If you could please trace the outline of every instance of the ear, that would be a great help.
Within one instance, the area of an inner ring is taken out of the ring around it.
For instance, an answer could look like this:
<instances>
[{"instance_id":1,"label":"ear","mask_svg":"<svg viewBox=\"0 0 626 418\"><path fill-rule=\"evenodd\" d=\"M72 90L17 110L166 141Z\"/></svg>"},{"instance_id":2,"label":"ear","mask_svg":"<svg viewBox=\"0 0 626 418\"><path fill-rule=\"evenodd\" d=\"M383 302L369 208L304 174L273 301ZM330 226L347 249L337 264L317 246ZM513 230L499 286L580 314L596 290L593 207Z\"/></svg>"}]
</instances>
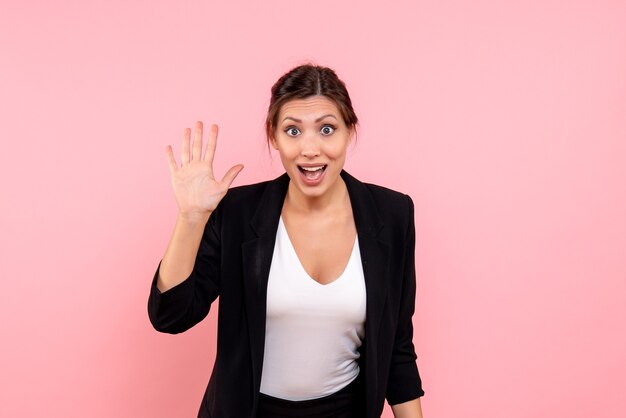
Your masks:
<instances>
[{"instance_id":1,"label":"ear","mask_svg":"<svg viewBox=\"0 0 626 418\"><path fill-rule=\"evenodd\" d=\"M270 131L269 138L269 142L272 147L277 150L278 150L277 142L275 136L274 131L272 128Z\"/></svg>"},{"instance_id":2,"label":"ear","mask_svg":"<svg viewBox=\"0 0 626 418\"><path fill-rule=\"evenodd\" d=\"M356 135L356 127L352 126L354 127L349 128L349 144L352 144L355 139Z\"/></svg>"}]
</instances>

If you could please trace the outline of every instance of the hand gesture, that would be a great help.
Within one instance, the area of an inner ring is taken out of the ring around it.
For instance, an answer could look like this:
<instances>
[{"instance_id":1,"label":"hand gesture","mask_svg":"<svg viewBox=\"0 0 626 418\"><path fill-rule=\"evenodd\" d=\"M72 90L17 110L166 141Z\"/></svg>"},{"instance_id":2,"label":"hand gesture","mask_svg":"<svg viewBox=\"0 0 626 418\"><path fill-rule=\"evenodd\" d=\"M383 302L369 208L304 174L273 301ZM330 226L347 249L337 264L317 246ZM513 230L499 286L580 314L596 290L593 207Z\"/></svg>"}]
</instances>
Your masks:
<instances>
[{"instance_id":1,"label":"hand gesture","mask_svg":"<svg viewBox=\"0 0 626 418\"><path fill-rule=\"evenodd\" d=\"M232 182L243 168L242 163L231 167L220 181L215 180L213 169L213 160L215 152L218 132L218 125L212 125L209 132L206 149L202 152L203 123L199 120L195 126L193 142L191 144L191 129L185 128L182 146L182 162L180 168L176 162L170 145L166 146L166 151L171 177L173 189L179 210L179 215L188 219L207 219L227 192Z\"/></svg>"}]
</instances>

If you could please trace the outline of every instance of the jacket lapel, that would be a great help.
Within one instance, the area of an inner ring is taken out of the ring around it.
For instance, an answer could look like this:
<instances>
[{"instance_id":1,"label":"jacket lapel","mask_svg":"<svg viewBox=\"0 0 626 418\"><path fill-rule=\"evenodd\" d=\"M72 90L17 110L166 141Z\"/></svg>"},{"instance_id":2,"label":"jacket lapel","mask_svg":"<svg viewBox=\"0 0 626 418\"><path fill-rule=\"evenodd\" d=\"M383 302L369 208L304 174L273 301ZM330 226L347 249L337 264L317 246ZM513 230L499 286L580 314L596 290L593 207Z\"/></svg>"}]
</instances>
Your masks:
<instances>
[{"instance_id":1,"label":"jacket lapel","mask_svg":"<svg viewBox=\"0 0 626 418\"><path fill-rule=\"evenodd\" d=\"M279 219L289 183L289 176L285 173L268 184L250 224L257 237L242 244L245 301L249 330L254 389L257 394L260 388L265 336L267 285ZM366 340L371 342L365 345L365 380L368 395L377 386L376 358L379 329L387 294L386 280L388 272L388 245L377 237L384 226L376 209L376 204L370 192L364 184L342 169L341 176L347 186L358 236L366 287L367 302L365 332ZM376 401L368 396L368 403ZM255 409L257 399L255 395Z\"/></svg>"},{"instance_id":2,"label":"jacket lapel","mask_svg":"<svg viewBox=\"0 0 626 418\"><path fill-rule=\"evenodd\" d=\"M379 238L379 234L383 227L382 221L377 211L375 202L370 192L364 184L342 170L342 176L347 186L350 198L358 236L365 281L367 297L364 354L363 371L365 376L366 410L368 414L376 412L376 392L379 384L377 366L379 333L383 311L387 298L387 288L389 245Z\"/></svg>"},{"instance_id":3,"label":"jacket lapel","mask_svg":"<svg viewBox=\"0 0 626 418\"><path fill-rule=\"evenodd\" d=\"M245 304L250 341L253 384L255 396L255 410L260 387L265 337L265 328L267 293L268 280L278 224L289 181L289 176L285 173L269 183L250 222L251 227L257 236L255 239L242 243L243 281Z\"/></svg>"}]
</instances>

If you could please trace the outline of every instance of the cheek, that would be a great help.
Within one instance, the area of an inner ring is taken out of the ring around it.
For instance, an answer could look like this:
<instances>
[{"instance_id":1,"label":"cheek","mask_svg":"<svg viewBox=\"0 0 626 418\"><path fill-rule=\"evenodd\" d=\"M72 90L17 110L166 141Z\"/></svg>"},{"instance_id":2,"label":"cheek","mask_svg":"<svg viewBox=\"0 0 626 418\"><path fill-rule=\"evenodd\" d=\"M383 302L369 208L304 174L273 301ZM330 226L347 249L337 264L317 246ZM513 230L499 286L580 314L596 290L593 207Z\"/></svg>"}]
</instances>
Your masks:
<instances>
[{"instance_id":1,"label":"cheek","mask_svg":"<svg viewBox=\"0 0 626 418\"><path fill-rule=\"evenodd\" d=\"M324 148L324 153L329 157L335 159L339 159L344 158L347 150L347 147L345 143L341 142L334 143L328 143Z\"/></svg>"},{"instance_id":2,"label":"cheek","mask_svg":"<svg viewBox=\"0 0 626 418\"><path fill-rule=\"evenodd\" d=\"M288 142L283 142L278 145L277 149L280 155L282 160L291 160L297 157L298 153L298 151L297 147L293 145L289 145Z\"/></svg>"}]
</instances>

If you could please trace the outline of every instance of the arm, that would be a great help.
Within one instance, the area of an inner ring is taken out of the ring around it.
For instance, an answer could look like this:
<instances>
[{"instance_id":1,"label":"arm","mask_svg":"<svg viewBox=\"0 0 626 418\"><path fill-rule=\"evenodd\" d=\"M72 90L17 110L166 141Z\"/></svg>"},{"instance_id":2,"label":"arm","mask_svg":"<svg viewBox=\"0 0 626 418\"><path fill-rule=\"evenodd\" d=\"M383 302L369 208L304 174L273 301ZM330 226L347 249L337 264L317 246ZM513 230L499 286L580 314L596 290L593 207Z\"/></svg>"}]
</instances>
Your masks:
<instances>
[{"instance_id":1,"label":"arm","mask_svg":"<svg viewBox=\"0 0 626 418\"><path fill-rule=\"evenodd\" d=\"M400 404L392 405L391 407L395 418L423 418L420 398L417 398Z\"/></svg>"},{"instance_id":2,"label":"arm","mask_svg":"<svg viewBox=\"0 0 626 418\"><path fill-rule=\"evenodd\" d=\"M208 219L206 215L202 214L195 216L187 216L179 213L173 233L163 258L160 264L156 286L160 292L164 292L183 282L192 273L203 233Z\"/></svg>"},{"instance_id":3,"label":"arm","mask_svg":"<svg viewBox=\"0 0 626 418\"><path fill-rule=\"evenodd\" d=\"M406 195L408 210L408 221L405 244L405 259L403 281L398 312L398 321L392 354L390 372L387 393L387 399L393 410L395 418L422 418L420 397L424 395L421 380L416 363L416 357L413 341L413 328L412 317L414 313L416 288L415 259L415 237L414 206L410 197Z\"/></svg>"},{"instance_id":4,"label":"arm","mask_svg":"<svg viewBox=\"0 0 626 418\"><path fill-rule=\"evenodd\" d=\"M206 316L212 303L219 294L220 241L216 219L219 211L218 206L236 176L243 169L242 165L232 166L221 181L215 180L212 166L217 140L218 129L216 125L211 126L206 149L202 153L202 138L203 124L197 121L193 143L191 143L191 130L185 128L182 147L181 165L177 165L170 145L166 150L173 188L179 210L179 214L170 242L153 278L148 305L148 312L151 323L159 332L178 333L187 330Z\"/></svg>"},{"instance_id":5,"label":"arm","mask_svg":"<svg viewBox=\"0 0 626 418\"><path fill-rule=\"evenodd\" d=\"M208 222L190 222L179 216L171 241L155 273L151 287L148 305L148 312L151 322L156 330L168 333L179 333L187 330L205 318L209 311L211 304L219 295L220 283L220 241L215 228L215 219L219 209L211 215Z\"/></svg>"}]
</instances>

